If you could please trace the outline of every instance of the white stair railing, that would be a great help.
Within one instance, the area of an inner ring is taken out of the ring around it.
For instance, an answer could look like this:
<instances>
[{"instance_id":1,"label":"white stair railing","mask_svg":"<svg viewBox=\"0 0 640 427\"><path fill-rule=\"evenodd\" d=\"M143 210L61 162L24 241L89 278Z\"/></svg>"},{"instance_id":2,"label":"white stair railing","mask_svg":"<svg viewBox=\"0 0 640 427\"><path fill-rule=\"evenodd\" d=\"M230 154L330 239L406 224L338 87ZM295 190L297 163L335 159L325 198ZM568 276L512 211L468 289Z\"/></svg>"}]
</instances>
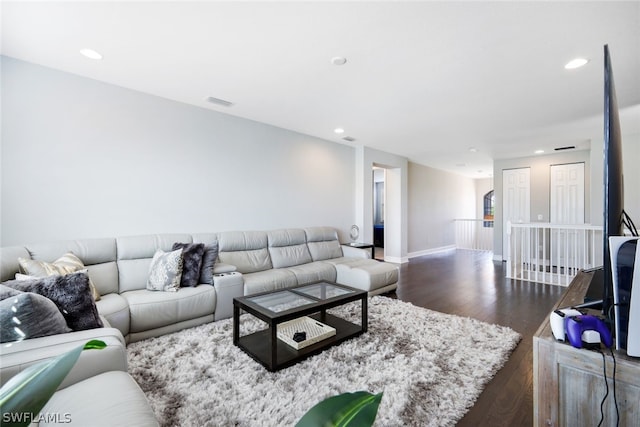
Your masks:
<instances>
[{"instance_id":1,"label":"white stair railing","mask_svg":"<svg viewBox=\"0 0 640 427\"><path fill-rule=\"evenodd\" d=\"M507 242L507 277L516 279L564 286L568 286L579 270L591 268L602 265L603 235L601 226L594 226L586 224L574 225L564 225L545 223L512 223L508 222L506 232L508 237Z\"/></svg>"},{"instance_id":2,"label":"white stair railing","mask_svg":"<svg viewBox=\"0 0 640 427\"><path fill-rule=\"evenodd\" d=\"M487 251L493 251L493 220L471 219L454 219L456 247L460 249L467 249Z\"/></svg>"}]
</instances>

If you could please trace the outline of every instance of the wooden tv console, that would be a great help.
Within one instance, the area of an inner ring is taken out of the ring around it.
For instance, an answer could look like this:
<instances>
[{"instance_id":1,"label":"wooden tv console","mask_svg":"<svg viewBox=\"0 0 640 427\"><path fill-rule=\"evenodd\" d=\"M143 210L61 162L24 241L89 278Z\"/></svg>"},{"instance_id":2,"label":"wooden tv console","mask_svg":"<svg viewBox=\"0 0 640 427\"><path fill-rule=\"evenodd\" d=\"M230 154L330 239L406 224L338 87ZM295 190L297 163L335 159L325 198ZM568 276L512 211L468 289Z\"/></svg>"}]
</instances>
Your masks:
<instances>
[{"instance_id":1,"label":"wooden tv console","mask_svg":"<svg viewBox=\"0 0 640 427\"><path fill-rule=\"evenodd\" d=\"M568 343L554 340L548 316L533 337L533 358L534 426L596 426L600 419L600 406L606 390L603 378L603 357L595 351L574 348ZM640 426L640 358L633 358L620 351L614 351L616 362L616 392L621 426ZM593 272L580 272L571 283L553 310L582 303L592 278ZM616 426L616 412L613 396L613 360L609 351L604 348L609 394L604 406L605 419L602 426Z\"/></svg>"}]
</instances>

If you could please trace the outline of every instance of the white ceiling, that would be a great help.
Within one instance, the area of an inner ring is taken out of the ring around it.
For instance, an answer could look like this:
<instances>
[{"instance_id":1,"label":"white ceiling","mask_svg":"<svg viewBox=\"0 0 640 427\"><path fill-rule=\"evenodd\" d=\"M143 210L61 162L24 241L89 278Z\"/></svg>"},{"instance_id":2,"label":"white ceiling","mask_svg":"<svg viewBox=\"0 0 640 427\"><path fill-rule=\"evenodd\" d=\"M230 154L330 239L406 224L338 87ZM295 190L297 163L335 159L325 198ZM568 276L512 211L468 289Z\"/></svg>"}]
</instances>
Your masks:
<instances>
[{"instance_id":1,"label":"white ceiling","mask_svg":"<svg viewBox=\"0 0 640 427\"><path fill-rule=\"evenodd\" d=\"M490 176L493 159L530 156L537 148L552 152L554 147L573 145L587 150L591 139L602 137L603 81L603 44L610 44L623 133L640 133L640 2L419 2L268 2L189 2L1 1L2 54L158 96L262 122L340 143L345 135L357 139L354 143L405 156L411 161L473 177ZM577 55L591 59L585 67L568 71L562 66ZM104 54L101 61L89 60L78 53L85 46ZM230 107L216 106L203 101L208 95L235 103ZM333 66L329 60L336 55L348 58L344 66ZM339 136L332 130L342 126L346 132Z\"/></svg>"}]
</instances>

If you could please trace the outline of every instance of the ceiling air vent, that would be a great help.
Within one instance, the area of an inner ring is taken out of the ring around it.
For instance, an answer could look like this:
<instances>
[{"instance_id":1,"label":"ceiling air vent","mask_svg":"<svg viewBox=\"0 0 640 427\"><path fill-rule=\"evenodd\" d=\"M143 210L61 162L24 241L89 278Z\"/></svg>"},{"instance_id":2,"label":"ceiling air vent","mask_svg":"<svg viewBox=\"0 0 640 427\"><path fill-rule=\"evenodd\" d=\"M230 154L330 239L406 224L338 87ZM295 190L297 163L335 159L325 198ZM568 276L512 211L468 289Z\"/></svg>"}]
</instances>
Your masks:
<instances>
[{"instance_id":1,"label":"ceiling air vent","mask_svg":"<svg viewBox=\"0 0 640 427\"><path fill-rule=\"evenodd\" d=\"M348 136L346 136L342 138L345 141L350 142L354 142L355 140L355 138Z\"/></svg>"},{"instance_id":2,"label":"ceiling air vent","mask_svg":"<svg viewBox=\"0 0 640 427\"><path fill-rule=\"evenodd\" d=\"M233 104L233 103L228 101L213 97L210 96L210 97L205 98L206 101L210 103L227 107L231 107Z\"/></svg>"},{"instance_id":3,"label":"ceiling air vent","mask_svg":"<svg viewBox=\"0 0 640 427\"><path fill-rule=\"evenodd\" d=\"M564 146L566 147L562 147L554 148L555 151L560 151L573 149L577 148L574 146Z\"/></svg>"}]
</instances>

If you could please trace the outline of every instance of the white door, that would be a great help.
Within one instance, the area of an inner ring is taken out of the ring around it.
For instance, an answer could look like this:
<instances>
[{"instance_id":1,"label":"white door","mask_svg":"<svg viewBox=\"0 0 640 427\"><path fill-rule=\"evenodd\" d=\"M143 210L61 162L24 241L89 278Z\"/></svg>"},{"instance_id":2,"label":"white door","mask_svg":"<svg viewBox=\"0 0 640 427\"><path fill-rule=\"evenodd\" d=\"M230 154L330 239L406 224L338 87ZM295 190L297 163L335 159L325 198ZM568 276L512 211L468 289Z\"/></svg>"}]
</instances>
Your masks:
<instances>
[{"instance_id":1,"label":"white door","mask_svg":"<svg viewBox=\"0 0 640 427\"><path fill-rule=\"evenodd\" d=\"M584 224L585 205L584 172L584 163L571 163L573 164L551 165L550 212L550 222L556 224Z\"/></svg>"},{"instance_id":2,"label":"white door","mask_svg":"<svg viewBox=\"0 0 640 427\"><path fill-rule=\"evenodd\" d=\"M507 232L507 222L518 223L528 223L530 220L530 168L503 170L503 242L502 255L503 259L507 259L507 241L508 237Z\"/></svg>"},{"instance_id":3,"label":"white door","mask_svg":"<svg viewBox=\"0 0 640 427\"><path fill-rule=\"evenodd\" d=\"M569 225L584 224L585 206L584 163L571 163L573 164L551 165L550 170L550 222L554 224ZM552 232L550 253L552 263L559 272L564 272L566 268L574 268L584 264L586 238L583 232L572 230L556 230Z\"/></svg>"}]
</instances>

